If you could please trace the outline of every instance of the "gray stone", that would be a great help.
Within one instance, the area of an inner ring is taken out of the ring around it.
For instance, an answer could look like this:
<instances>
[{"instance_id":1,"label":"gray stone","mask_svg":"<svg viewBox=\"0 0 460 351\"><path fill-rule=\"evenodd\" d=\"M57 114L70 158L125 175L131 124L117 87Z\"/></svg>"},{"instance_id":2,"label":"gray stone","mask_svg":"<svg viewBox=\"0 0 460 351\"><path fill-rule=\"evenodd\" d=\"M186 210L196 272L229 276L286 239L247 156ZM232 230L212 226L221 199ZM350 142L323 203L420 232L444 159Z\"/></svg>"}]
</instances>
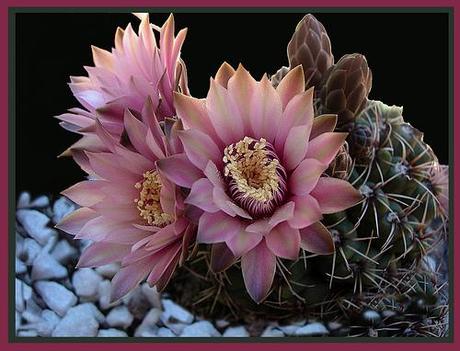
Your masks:
<instances>
[{"instance_id":1,"label":"gray stone","mask_svg":"<svg viewBox=\"0 0 460 351\"><path fill-rule=\"evenodd\" d=\"M379 313L375 311L371 310L367 310L363 312L363 319L369 323L371 324L375 324L379 323L381 318Z\"/></svg>"},{"instance_id":2,"label":"gray stone","mask_svg":"<svg viewBox=\"0 0 460 351\"><path fill-rule=\"evenodd\" d=\"M289 336L295 335L296 331L300 328L299 327L298 325L288 325L286 326L279 326L278 328L283 331L283 333Z\"/></svg>"},{"instance_id":3,"label":"gray stone","mask_svg":"<svg viewBox=\"0 0 460 351\"><path fill-rule=\"evenodd\" d=\"M142 292L140 287L136 287L129 295L129 299L124 300L124 304L125 304L136 319L142 319L145 315L151 308L151 305L145 296Z\"/></svg>"},{"instance_id":4,"label":"gray stone","mask_svg":"<svg viewBox=\"0 0 460 351\"><path fill-rule=\"evenodd\" d=\"M162 308L161 299L161 294L157 291L156 287L150 287L147 282L141 285L141 291L152 307L155 307L160 309Z\"/></svg>"},{"instance_id":5,"label":"gray stone","mask_svg":"<svg viewBox=\"0 0 460 351\"><path fill-rule=\"evenodd\" d=\"M28 330L34 330L37 332L38 336L47 337L51 336L54 329L60 320L56 313L50 310L43 310L39 319L33 323L25 325L21 327Z\"/></svg>"},{"instance_id":6,"label":"gray stone","mask_svg":"<svg viewBox=\"0 0 460 351\"><path fill-rule=\"evenodd\" d=\"M223 334L224 337L249 337L249 333L248 332L245 328L244 326L239 326L235 327L231 327L227 328Z\"/></svg>"},{"instance_id":7,"label":"gray stone","mask_svg":"<svg viewBox=\"0 0 460 351\"><path fill-rule=\"evenodd\" d=\"M49 206L49 199L47 196L43 195L36 198L30 203L29 207L34 208L43 208Z\"/></svg>"},{"instance_id":8,"label":"gray stone","mask_svg":"<svg viewBox=\"0 0 460 351\"><path fill-rule=\"evenodd\" d=\"M157 336L160 337L173 337L177 336L169 329L164 327L162 327L158 329Z\"/></svg>"},{"instance_id":9,"label":"gray stone","mask_svg":"<svg viewBox=\"0 0 460 351\"><path fill-rule=\"evenodd\" d=\"M188 324L180 323L175 323L167 322L169 323L164 323L166 327L170 329L174 334L180 336L183 331Z\"/></svg>"},{"instance_id":10,"label":"gray stone","mask_svg":"<svg viewBox=\"0 0 460 351\"><path fill-rule=\"evenodd\" d=\"M31 199L31 197L29 193L27 192L22 192L19 196L17 203L17 209L29 207Z\"/></svg>"},{"instance_id":11,"label":"gray stone","mask_svg":"<svg viewBox=\"0 0 460 351\"><path fill-rule=\"evenodd\" d=\"M35 285L35 289L41 296L46 304L54 311L60 316L64 316L69 309L71 307L76 304L77 300L76 296L70 291L63 286L55 282L42 281L38 281Z\"/></svg>"},{"instance_id":12,"label":"gray stone","mask_svg":"<svg viewBox=\"0 0 460 351\"><path fill-rule=\"evenodd\" d=\"M61 239L56 245L52 251L51 254L56 260L63 264L67 264L70 260L74 258L78 255L78 250L77 252L76 248L71 245L70 245L68 241L64 239Z\"/></svg>"},{"instance_id":13,"label":"gray stone","mask_svg":"<svg viewBox=\"0 0 460 351\"><path fill-rule=\"evenodd\" d=\"M297 329L295 333L296 336L305 336L324 335L329 334L329 332L325 326L321 323L317 322L314 322L306 325Z\"/></svg>"},{"instance_id":14,"label":"gray stone","mask_svg":"<svg viewBox=\"0 0 460 351\"><path fill-rule=\"evenodd\" d=\"M194 323L185 327L182 332L180 336L183 337L214 337L221 336L220 334L215 328L209 321L200 321L195 323Z\"/></svg>"},{"instance_id":15,"label":"gray stone","mask_svg":"<svg viewBox=\"0 0 460 351\"><path fill-rule=\"evenodd\" d=\"M20 327L22 323L22 319L21 314L17 311L15 311L15 328L17 331Z\"/></svg>"},{"instance_id":16,"label":"gray stone","mask_svg":"<svg viewBox=\"0 0 460 351\"><path fill-rule=\"evenodd\" d=\"M92 297L97 297L99 287L99 283L103 280L93 269L89 268L81 268L74 273L72 277L72 284L75 290L75 292L78 296L87 298Z\"/></svg>"},{"instance_id":17,"label":"gray stone","mask_svg":"<svg viewBox=\"0 0 460 351\"><path fill-rule=\"evenodd\" d=\"M215 324L217 328L223 329L229 326L231 324L227 321L222 319L218 319L220 320L215 321Z\"/></svg>"},{"instance_id":18,"label":"gray stone","mask_svg":"<svg viewBox=\"0 0 460 351\"><path fill-rule=\"evenodd\" d=\"M59 222L67 215L74 211L76 207L75 204L70 201L64 197L61 197L53 203L53 217L52 219L55 224Z\"/></svg>"},{"instance_id":19,"label":"gray stone","mask_svg":"<svg viewBox=\"0 0 460 351\"><path fill-rule=\"evenodd\" d=\"M126 332L118 329L112 328L108 328L110 329L100 329L97 336L100 337L126 337L128 336Z\"/></svg>"},{"instance_id":20,"label":"gray stone","mask_svg":"<svg viewBox=\"0 0 460 351\"><path fill-rule=\"evenodd\" d=\"M106 278L111 279L120 269L120 265L117 263L111 263L95 268L96 272Z\"/></svg>"},{"instance_id":21,"label":"gray stone","mask_svg":"<svg viewBox=\"0 0 460 351\"><path fill-rule=\"evenodd\" d=\"M155 325L159 322L162 311L156 308L152 308L145 316L142 322L143 324L150 325Z\"/></svg>"},{"instance_id":22,"label":"gray stone","mask_svg":"<svg viewBox=\"0 0 460 351\"><path fill-rule=\"evenodd\" d=\"M57 261L49 254L43 250L35 259L33 265L31 275L32 280L62 279L67 277L68 273L66 268Z\"/></svg>"},{"instance_id":23,"label":"gray stone","mask_svg":"<svg viewBox=\"0 0 460 351\"><path fill-rule=\"evenodd\" d=\"M30 300L32 297L32 288L22 281L16 278L15 281L15 309L20 312L24 312L26 305L26 301Z\"/></svg>"},{"instance_id":24,"label":"gray stone","mask_svg":"<svg viewBox=\"0 0 460 351\"><path fill-rule=\"evenodd\" d=\"M285 335L282 331L278 329L271 326L268 326L263 332L261 335L263 337L284 337Z\"/></svg>"},{"instance_id":25,"label":"gray stone","mask_svg":"<svg viewBox=\"0 0 460 351\"><path fill-rule=\"evenodd\" d=\"M106 320L109 326L114 327L120 327L124 329L125 329L130 326L133 320L133 317L126 306L118 306L120 307L116 307L110 311L106 318Z\"/></svg>"},{"instance_id":26,"label":"gray stone","mask_svg":"<svg viewBox=\"0 0 460 351\"><path fill-rule=\"evenodd\" d=\"M156 326L151 327L147 326L141 324L136 330L134 336L137 337L156 337L157 335L158 327Z\"/></svg>"},{"instance_id":27,"label":"gray stone","mask_svg":"<svg viewBox=\"0 0 460 351\"><path fill-rule=\"evenodd\" d=\"M37 331L32 329L30 330L23 330L19 331L17 335L21 337L37 337L38 335Z\"/></svg>"},{"instance_id":28,"label":"gray stone","mask_svg":"<svg viewBox=\"0 0 460 351\"><path fill-rule=\"evenodd\" d=\"M166 322L171 321L176 321L188 324L192 323L194 319L193 315L182 307L170 300L166 299L162 301L163 305L164 311L161 317L162 322L166 324Z\"/></svg>"},{"instance_id":29,"label":"gray stone","mask_svg":"<svg viewBox=\"0 0 460 351\"><path fill-rule=\"evenodd\" d=\"M15 273L18 274L23 274L27 272L27 267L24 262L23 262L19 259L16 256L15 263Z\"/></svg>"},{"instance_id":30,"label":"gray stone","mask_svg":"<svg viewBox=\"0 0 460 351\"><path fill-rule=\"evenodd\" d=\"M120 304L120 301L116 301L112 303L110 302L111 296L111 290L112 286L110 281L108 280L104 280L99 283L98 287L99 305L102 310L105 310L118 305Z\"/></svg>"},{"instance_id":31,"label":"gray stone","mask_svg":"<svg viewBox=\"0 0 460 351\"><path fill-rule=\"evenodd\" d=\"M40 212L35 210L23 209L19 209L16 213L17 219L29 235L37 241L41 246L45 245L51 236L56 236L57 232L47 226L49 219L47 216Z\"/></svg>"},{"instance_id":32,"label":"gray stone","mask_svg":"<svg viewBox=\"0 0 460 351\"><path fill-rule=\"evenodd\" d=\"M18 257L27 265L32 265L35 259L40 253L42 249L42 248L35 240L28 238L26 238L23 243L21 252L18 252Z\"/></svg>"},{"instance_id":33,"label":"gray stone","mask_svg":"<svg viewBox=\"0 0 460 351\"><path fill-rule=\"evenodd\" d=\"M65 316L57 325L52 334L53 337L84 337L82 336L92 337L96 336L98 332L99 324L98 322L92 313L88 313L88 307L80 307L81 305L72 308L67 312Z\"/></svg>"},{"instance_id":34,"label":"gray stone","mask_svg":"<svg viewBox=\"0 0 460 351\"><path fill-rule=\"evenodd\" d=\"M337 330L342 327L342 324L338 322L334 321L328 323L328 329L331 330Z\"/></svg>"},{"instance_id":35,"label":"gray stone","mask_svg":"<svg viewBox=\"0 0 460 351\"><path fill-rule=\"evenodd\" d=\"M87 302L85 303L80 304L77 306L73 307L73 312L78 311L78 312L83 314L85 313L91 315L100 323L104 323L106 317L99 310L95 305L94 303Z\"/></svg>"}]
</instances>

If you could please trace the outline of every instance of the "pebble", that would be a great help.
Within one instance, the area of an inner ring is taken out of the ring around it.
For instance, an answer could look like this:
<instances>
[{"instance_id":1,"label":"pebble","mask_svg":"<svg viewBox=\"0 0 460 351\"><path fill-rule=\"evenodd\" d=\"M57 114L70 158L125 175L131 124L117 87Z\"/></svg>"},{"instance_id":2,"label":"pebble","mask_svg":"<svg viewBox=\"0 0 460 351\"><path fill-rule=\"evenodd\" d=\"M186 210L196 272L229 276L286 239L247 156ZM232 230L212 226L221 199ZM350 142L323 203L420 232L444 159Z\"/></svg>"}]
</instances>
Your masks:
<instances>
[{"instance_id":1,"label":"pebble","mask_svg":"<svg viewBox=\"0 0 460 351\"><path fill-rule=\"evenodd\" d=\"M22 330L18 332L18 336L23 337L37 337L38 335L37 331L33 330Z\"/></svg>"},{"instance_id":2,"label":"pebble","mask_svg":"<svg viewBox=\"0 0 460 351\"><path fill-rule=\"evenodd\" d=\"M36 208L44 208L49 206L49 198L46 196L43 195L36 198L30 203L29 207Z\"/></svg>"},{"instance_id":3,"label":"pebble","mask_svg":"<svg viewBox=\"0 0 460 351\"><path fill-rule=\"evenodd\" d=\"M100 329L97 336L100 337L126 337L128 336L126 332L118 329L112 328L108 328L110 329Z\"/></svg>"},{"instance_id":4,"label":"pebble","mask_svg":"<svg viewBox=\"0 0 460 351\"><path fill-rule=\"evenodd\" d=\"M169 329L164 327L162 327L158 329L157 336L160 337L173 337L177 336Z\"/></svg>"},{"instance_id":5,"label":"pebble","mask_svg":"<svg viewBox=\"0 0 460 351\"><path fill-rule=\"evenodd\" d=\"M98 322L92 313L88 313L88 308L83 307L83 309L80 305L70 309L66 314L64 318L58 323L52 334L53 337L84 337L82 336L93 337L98 334L99 323Z\"/></svg>"},{"instance_id":6,"label":"pebble","mask_svg":"<svg viewBox=\"0 0 460 351\"><path fill-rule=\"evenodd\" d=\"M106 278L111 279L120 269L120 265L117 263L111 263L95 268L95 269L98 274Z\"/></svg>"},{"instance_id":7,"label":"pebble","mask_svg":"<svg viewBox=\"0 0 460 351\"><path fill-rule=\"evenodd\" d=\"M288 325L286 326L279 326L278 328L285 334L289 336L291 336L295 335L296 331L298 330L300 326L296 325Z\"/></svg>"},{"instance_id":8,"label":"pebble","mask_svg":"<svg viewBox=\"0 0 460 351\"><path fill-rule=\"evenodd\" d=\"M19 196L17 203L17 209L29 207L31 199L31 197L29 193L27 192L22 192Z\"/></svg>"},{"instance_id":9,"label":"pebble","mask_svg":"<svg viewBox=\"0 0 460 351\"><path fill-rule=\"evenodd\" d=\"M66 264L72 259L78 256L78 252L74 247L70 245L68 241L63 239L58 242L54 248L51 253L52 257L62 264Z\"/></svg>"},{"instance_id":10,"label":"pebble","mask_svg":"<svg viewBox=\"0 0 460 351\"><path fill-rule=\"evenodd\" d=\"M134 318L132 314L131 314L126 306L119 306L114 308L109 312L109 313L106 318L106 320L109 326L114 327L120 327L124 329L125 329L130 326Z\"/></svg>"},{"instance_id":11,"label":"pebble","mask_svg":"<svg viewBox=\"0 0 460 351\"><path fill-rule=\"evenodd\" d=\"M285 335L282 331L276 328L274 328L270 326L268 326L263 332L261 335L263 337L284 337Z\"/></svg>"},{"instance_id":12,"label":"pebble","mask_svg":"<svg viewBox=\"0 0 460 351\"><path fill-rule=\"evenodd\" d=\"M60 264L57 260L44 250L34 259L31 275L31 279L34 280L62 279L67 277L68 272L66 268Z\"/></svg>"},{"instance_id":13,"label":"pebble","mask_svg":"<svg viewBox=\"0 0 460 351\"><path fill-rule=\"evenodd\" d=\"M24 312L26 305L26 301L30 300L32 297L32 288L22 281L16 278L15 281L15 309L20 312Z\"/></svg>"},{"instance_id":14,"label":"pebble","mask_svg":"<svg viewBox=\"0 0 460 351\"><path fill-rule=\"evenodd\" d=\"M97 296L100 282L103 280L93 269L89 268L81 268L74 273L72 277L72 284L74 288L77 295L81 297L88 298L95 297L97 300Z\"/></svg>"},{"instance_id":15,"label":"pebble","mask_svg":"<svg viewBox=\"0 0 460 351\"><path fill-rule=\"evenodd\" d=\"M156 287L150 287L148 283L144 283L141 287L141 290L144 295L149 302L152 307L155 307L161 309L162 307L161 300L161 296L159 292L157 291Z\"/></svg>"},{"instance_id":16,"label":"pebble","mask_svg":"<svg viewBox=\"0 0 460 351\"><path fill-rule=\"evenodd\" d=\"M317 322L313 322L297 329L294 335L299 336L307 336L320 335L324 335L329 334L329 332L325 326L321 323Z\"/></svg>"},{"instance_id":17,"label":"pebble","mask_svg":"<svg viewBox=\"0 0 460 351\"><path fill-rule=\"evenodd\" d=\"M98 287L99 305L101 309L105 310L111 307L119 304L119 302L110 303L111 295L111 282L108 280L104 280L99 283Z\"/></svg>"},{"instance_id":18,"label":"pebble","mask_svg":"<svg viewBox=\"0 0 460 351\"><path fill-rule=\"evenodd\" d=\"M37 241L40 245L44 246L50 238L52 236L58 233L54 230L47 227L49 220L47 216L40 212L35 210L23 209L17 210L16 216L21 225L22 225L28 234Z\"/></svg>"},{"instance_id":19,"label":"pebble","mask_svg":"<svg viewBox=\"0 0 460 351\"><path fill-rule=\"evenodd\" d=\"M170 300L166 299L163 302L163 307L164 311L161 317L162 322L166 324L166 322L171 321L171 319L187 324L193 323L194 318L192 314L182 307Z\"/></svg>"},{"instance_id":20,"label":"pebble","mask_svg":"<svg viewBox=\"0 0 460 351\"><path fill-rule=\"evenodd\" d=\"M63 286L55 282L39 281L35 283L35 288L40 295L48 306L60 316L64 316L69 309L77 303L77 299L75 295L70 291Z\"/></svg>"},{"instance_id":21,"label":"pebble","mask_svg":"<svg viewBox=\"0 0 460 351\"><path fill-rule=\"evenodd\" d=\"M54 329L60 320L56 313L50 310L43 310L38 320L33 323L27 324L21 327L28 330L35 330L38 336L47 337L51 336Z\"/></svg>"},{"instance_id":22,"label":"pebble","mask_svg":"<svg viewBox=\"0 0 460 351\"><path fill-rule=\"evenodd\" d=\"M27 267L24 262L23 262L17 257L16 256L15 263L15 270L16 274L23 274L27 272Z\"/></svg>"},{"instance_id":23,"label":"pebble","mask_svg":"<svg viewBox=\"0 0 460 351\"><path fill-rule=\"evenodd\" d=\"M379 323L381 318L379 313L375 311L371 310L367 310L363 312L363 319L367 322L373 325L377 324Z\"/></svg>"},{"instance_id":24,"label":"pebble","mask_svg":"<svg viewBox=\"0 0 460 351\"><path fill-rule=\"evenodd\" d=\"M215 328L209 321L200 321L193 324L186 326L183 330L180 336L183 337L214 337L221 336L220 334Z\"/></svg>"},{"instance_id":25,"label":"pebble","mask_svg":"<svg viewBox=\"0 0 460 351\"><path fill-rule=\"evenodd\" d=\"M53 216L52 220L55 224L61 221L61 219L65 217L65 216L74 211L76 207L71 201L64 197L60 197L59 199L54 202L53 209Z\"/></svg>"},{"instance_id":26,"label":"pebble","mask_svg":"<svg viewBox=\"0 0 460 351\"><path fill-rule=\"evenodd\" d=\"M248 332L245 328L244 326L239 326L235 327L231 327L227 328L223 334L224 337L249 337L249 333Z\"/></svg>"},{"instance_id":27,"label":"pebble","mask_svg":"<svg viewBox=\"0 0 460 351\"><path fill-rule=\"evenodd\" d=\"M19 258L27 265L32 265L35 259L40 253L42 251L42 247L34 240L29 238L26 238L23 243L21 252L18 253Z\"/></svg>"}]
</instances>

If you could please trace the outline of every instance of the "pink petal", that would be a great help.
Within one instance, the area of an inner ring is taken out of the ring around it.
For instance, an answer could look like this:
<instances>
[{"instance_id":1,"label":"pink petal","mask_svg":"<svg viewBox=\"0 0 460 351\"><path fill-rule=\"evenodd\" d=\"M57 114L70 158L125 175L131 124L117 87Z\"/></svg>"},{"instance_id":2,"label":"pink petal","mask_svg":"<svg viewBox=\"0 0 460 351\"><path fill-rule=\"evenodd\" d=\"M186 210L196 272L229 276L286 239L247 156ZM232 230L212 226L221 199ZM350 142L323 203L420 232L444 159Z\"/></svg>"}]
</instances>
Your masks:
<instances>
[{"instance_id":1,"label":"pink petal","mask_svg":"<svg viewBox=\"0 0 460 351\"><path fill-rule=\"evenodd\" d=\"M319 205L317 201L313 197L309 195L303 196L294 196L292 199L295 203L294 217L288 221L289 225L293 228L300 229L308 226L318 221L322 218L321 210Z\"/></svg>"},{"instance_id":2,"label":"pink petal","mask_svg":"<svg viewBox=\"0 0 460 351\"><path fill-rule=\"evenodd\" d=\"M232 252L225 243L217 243L212 245L211 252L211 257L210 264L211 270L215 273L223 272L234 263L235 263L237 258L234 256Z\"/></svg>"},{"instance_id":3,"label":"pink petal","mask_svg":"<svg viewBox=\"0 0 460 351\"><path fill-rule=\"evenodd\" d=\"M245 229L247 231L251 233L260 233L264 235L269 233L270 231L273 227L274 226L269 223L270 220L267 218L263 218L255 221L248 225Z\"/></svg>"},{"instance_id":4,"label":"pink petal","mask_svg":"<svg viewBox=\"0 0 460 351\"><path fill-rule=\"evenodd\" d=\"M224 185L221 173L220 172L212 161L209 161L204 171L205 175L214 186L215 187L224 188Z\"/></svg>"},{"instance_id":5,"label":"pink petal","mask_svg":"<svg viewBox=\"0 0 460 351\"><path fill-rule=\"evenodd\" d=\"M359 191L352 186L349 182L334 178L321 177L316 186L312 191L311 194L318 202L322 213L326 213L326 214L338 212L346 209L355 205L362 200L362 196Z\"/></svg>"},{"instance_id":6,"label":"pink petal","mask_svg":"<svg viewBox=\"0 0 460 351\"><path fill-rule=\"evenodd\" d=\"M193 183L202 177L202 172L191 163L188 159L185 154L177 154L161 160L158 160L156 164L158 169L162 172L164 176L174 183L181 187L191 188Z\"/></svg>"},{"instance_id":7,"label":"pink petal","mask_svg":"<svg viewBox=\"0 0 460 351\"><path fill-rule=\"evenodd\" d=\"M101 190L101 186L107 182L100 180L89 180L80 182L61 192L61 194L65 196L74 202L81 206L89 207L104 199L105 195Z\"/></svg>"},{"instance_id":8,"label":"pink petal","mask_svg":"<svg viewBox=\"0 0 460 351\"><path fill-rule=\"evenodd\" d=\"M313 122L314 111L313 108L313 88L310 88L309 90L292 98L287 105L283 113L282 120L277 131L275 143L275 147L280 153L283 151L283 147L286 141L288 134L293 127L304 125L311 129ZM307 134L310 135L310 129Z\"/></svg>"},{"instance_id":9,"label":"pink petal","mask_svg":"<svg viewBox=\"0 0 460 351\"><path fill-rule=\"evenodd\" d=\"M175 271L180 258L181 257L177 254L169 264L161 276L157 281L155 285L157 291L162 292L166 287L169 282Z\"/></svg>"},{"instance_id":10,"label":"pink petal","mask_svg":"<svg viewBox=\"0 0 460 351\"><path fill-rule=\"evenodd\" d=\"M251 250L262 240L263 234L246 232L242 227L239 232L232 236L226 239L226 243L229 248L236 257L240 257L244 255Z\"/></svg>"},{"instance_id":11,"label":"pink petal","mask_svg":"<svg viewBox=\"0 0 460 351\"><path fill-rule=\"evenodd\" d=\"M286 221L274 227L270 232L265 238L267 246L271 251L274 254L279 257L294 260L298 259L298 257L300 246L300 239L299 230L291 228Z\"/></svg>"},{"instance_id":12,"label":"pink petal","mask_svg":"<svg viewBox=\"0 0 460 351\"><path fill-rule=\"evenodd\" d=\"M315 138L320 135L327 132L333 132L336 126L337 122L337 115L327 114L323 115L321 115L314 118L313 123L312 130L310 136L310 140Z\"/></svg>"},{"instance_id":13,"label":"pink petal","mask_svg":"<svg viewBox=\"0 0 460 351\"><path fill-rule=\"evenodd\" d=\"M281 122L282 110L282 103L280 97L266 76L265 75L261 82L257 86L251 100L250 111L251 117L250 122L252 131L252 135L255 139L264 138L269 142L273 143L278 128L278 124Z\"/></svg>"},{"instance_id":14,"label":"pink petal","mask_svg":"<svg viewBox=\"0 0 460 351\"><path fill-rule=\"evenodd\" d=\"M309 142L306 158L314 158L328 166L336 155L338 151L345 141L348 134L346 133L328 132L320 135Z\"/></svg>"},{"instance_id":15,"label":"pink petal","mask_svg":"<svg viewBox=\"0 0 460 351\"><path fill-rule=\"evenodd\" d=\"M283 160L284 167L289 171L292 170L298 166L300 162L304 159L307 152L308 142L308 137L310 130L310 126L305 126L301 126L293 127L288 134L284 147Z\"/></svg>"},{"instance_id":16,"label":"pink petal","mask_svg":"<svg viewBox=\"0 0 460 351\"><path fill-rule=\"evenodd\" d=\"M255 248L242 257L241 262L241 267L246 288L252 299L257 303L262 302L268 294L272 285L276 267L276 256L268 249L264 240L262 240Z\"/></svg>"},{"instance_id":17,"label":"pink petal","mask_svg":"<svg viewBox=\"0 0 460 351\"><path fill-rule=\"evenodd\" d=\"M87 222L97 217L98 216L96 212L86 207L82 207L71 213L62 219L55 227L59 229L72 235L76 235Z\"/></svg>"},{"instance_id":18,"label":"pink petal","mask_svg":"<svg viewBox=\"0 0 460 351\"><path fill-rule=\"evenodd\" d=\"M225 88L227 88L227 85L229 80L235 73L235 71L231 65L230 65L226 62L224 62L220 67L217 73L216 74L215 81L219 84Z\"/></svg>"},{"instance_id":19,"label":"pink petal","mask_svg":"<svg viewBox=\"0 0 460 351\"><path fill-rule=\"evenodd\" d=\"M301 65L300 65L290 70L286 75L281 81L278 86L276 90L280 96L284 110L291 99L295 96L304 92L305 86L305 79L303 69Z\"/></svg>"},{"instance_id":20,"label":"pink petal","mask_svg":"<svg viewBox=\"0 0 460 351\"><path fill-rule=\"evenodd\" d=\"M155 160L158 158L151 150L146 142L147 133L148 131L147 126L140 121L127 109L124 115L124 125L130 141L135 148L143 155L147 157L151 160Z\"/></svg>"},{"instance_id":21,"label":"pink petal","mask_svg":"<svg viewBox=\"0 0 460 351\"><path fill-rule=\"evenodd\" d=\"M213 187L213 201L216 206L224 212L233 217L237 216L248 219L252 219L252 217L243 209L233 202L233 201L226 193L222 188L218 187Z\"/></svg>"},{"instance_id":22,"label":"pink petal","mask_svg":"<svg viewBox=\"0 0 460 351\"><path fill-rule=\"evenodd\" d=\"M240 232L242 226L239 220L227 215L222 212L210 213L204 212L199 221L197 236L197 242L202 243L214 243L223 242Z\"/></svg>"},{"instance_id":23,"label":"pink petal","mask_svg":"<svg viewBox=\"0 0 460 351\"><path fill-rule=\"evenodd\" d=\"M139 179L139 174L129 171L125 168L120 166L120 159L117 155L109 153L95 153L85 152L88 157L91 167L97 175L104 179L112 181L119 183L126 183L134 185Z\"/></svg>"},{"instance_id":24,"label":"pink petal","mask_svg":"<svg viewBox=\"0 0 460 351\"><path fill-rule=\"evenodd\" d=\"M301 229L300 232L301 241L300 245L303 249L312 253L323 255L327 255L333 253L335 249L333 239L331 234L327 228L320 222L316 222L308 227Z\"/></svg>"},{"instance_id":25,"label":"pink petal","mask_svg":"<svg viewBox=\"0 0 460 351\"><path fill-rule=\"evenodd\" d=\"M150 257L146 258L126 267L121 268L121 270L116 273L112 280L112 285L111 302L117 301L128 293L137 286L140 282L146 278L150 271L152 262Z\"/></svg>"},{"instance_id":26,"label":"pink petal","mask_svg":"<svg viewBox=\"0 0 460 351\"><path fill-rule=\"evenodd\" d=\"M220 209L213 203L213 190L214 186L207 178L202 178L193 183L190 193L184 202L198 207L204 211L213 213L218 211Z\"/></svg>"},{"instance_id":27,"label":"pink petal","mask_svg":"<svg viewBox=\"0 0 460 351\"><path fill-rule=\"evenodd\" d=\"M100 242L96 242L87 247L81 255L77 265L77 267L81 268L86 267L95 267L100 266L114 262L119 262L129 253L131 249L129 245L125 245L110 243Z\"/></svg>"},{"instance_id":28,"label":"pink petal","mask_svg":"<svg viewBox=\"0 0 460 351\"><path fill-rule=\"evenodd\" d=\"M245 136L243 123L238 109L236 103L229 98L227 90L213 80L211 80L211 85L206 100L206 105L210 120L217 134L224 144L228 145L240 140Z\"/></svg>"},{"instance_id":29,"label":"pink petal","mask_svg":"<svg viewBox=\"0 0 460 351\"><path fill-rule=\"evenodd\" d=\"M175 266L176 262L175 258L179 256L180 250L180 243L175 244L162 250L165 252L159 252L155 254L154 265L147 279L148 284L156 284L171 264Z\"/></svg>"},{"instance_id":30,"label":"pink petal","mask_svg":"<svg viewBox=\"0 0 460 351\"><path fill-rule=\"evenodd\" d=\"M177 132L184 147L187 157L197 168L204 170L209 160L213 161L216 166L221 167L222 165L222 159L223 155L221 151L209 136L198 130L190 129L189 130Z\"/></svg>"},{"instance_id":31,"label":"pink petal","mask_svg":"<svg viewBox=\"0 0 460 351\"><path fill-rule=\"evenodd\" d=\"M201 131L211 137L215 141L219 140L213 126L209 118L204 99L200 100L195 98L178 93L174 93L174 98L176 110L178 117L183 121L185 129L196 129Z\"/></svg>"},{"instance_id":32,"label":"pink petal","mask_svg":"<svg viewBox=\"0 0 460 351\"><path fill-rule=\"evenodd\" d=\"M153 252L163 248L167 246L177 240L177 236L174 230L174 225L168 225L159 231L154 234L150 236L150 241L146 244L145 249Z\"/></svg>"},{"instance_id":33,"label":"pink petal","mask_svg":"<svg viewBox=\"0 0 460 351\"><path fill-rule=\"evenodd\" d=\"M250 105L257 83L252 77L246 69L240 64L237 69L234 75L229 79L228 84L228 92L231 98L231 101L235 103L238 107L243 124L244 128L245 135L251 132L250 121L252 117L250 111Z\"/></svg>"},{"instance_id":34,"label":"pink petal","mask_svg":"<svg viewBox=\"0 0 460 351\"><path fill-rule=\"evenodd\" d=\"M289 189L292 194L299 195L305 195L310 193L316 185L321 175L328 167L315 159L304 159L298 166L291 175L289 179Z\"/></svg>"},{"instance_id":35,"label":"pink petal","mask_svg":"<svg viewBox=\"0 0 460 351\"><path fill-rule=\"evenodd\" d=\"M269 225L273 227L272 228L279 224L280 223L288 220L292 218L294 214L295 203L291 201L289 201L277 209L273 214L269 220Z\"/></svg>"}]
</instances>

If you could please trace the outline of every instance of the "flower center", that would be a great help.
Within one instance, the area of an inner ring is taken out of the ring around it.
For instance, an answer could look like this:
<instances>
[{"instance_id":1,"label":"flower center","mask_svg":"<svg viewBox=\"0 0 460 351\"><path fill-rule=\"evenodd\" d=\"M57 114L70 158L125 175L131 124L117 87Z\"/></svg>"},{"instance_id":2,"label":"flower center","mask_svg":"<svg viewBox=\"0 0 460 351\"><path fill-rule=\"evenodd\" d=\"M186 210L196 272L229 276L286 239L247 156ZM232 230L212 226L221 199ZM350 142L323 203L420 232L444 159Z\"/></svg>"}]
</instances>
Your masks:
<instances>
[{"instance_id":1,"label":"flower center","mask_svg":"<svg viewBox=\"0 0 460 351\"><path fill-rule=\"evenodd\" d=\"M234 200L253 216L257 217L261 217L270 215L283 199L286 188L286 172L280 163L272 145L262 138L258 140L248 137L243 139L234 144L229 145L224 150L224 174L228 180L229 192Z\"/></svg>"},{"instance_id":2,"label":"flower center","mask_svg":"<svg viewBox=\"0 0 460 351\"><path fill-rule=\"evenodd\" d=\"M153 225L159 227L163 227L169 224L173 221L173 217L163 211L160 201L160 193L162 185L161 180L157 171L153 170L143 173L143 181L137 182L134 187L139 190L139 198L134 199L135 202L140 215L149 225Z\"/></svg>"}]
</instances>

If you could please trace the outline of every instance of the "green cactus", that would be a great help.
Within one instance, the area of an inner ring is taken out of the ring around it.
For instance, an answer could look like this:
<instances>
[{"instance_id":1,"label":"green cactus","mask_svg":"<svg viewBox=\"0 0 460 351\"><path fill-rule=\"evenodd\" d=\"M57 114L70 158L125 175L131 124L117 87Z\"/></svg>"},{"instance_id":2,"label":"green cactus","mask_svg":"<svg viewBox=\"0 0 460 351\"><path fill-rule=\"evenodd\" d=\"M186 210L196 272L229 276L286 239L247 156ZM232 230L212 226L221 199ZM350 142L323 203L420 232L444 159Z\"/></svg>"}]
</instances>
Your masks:
<instances>
[{"instance_id":1,"label":"green cactus","mask_svg":"<svg viewBox=\"0 0 460 351\"><path fill-rule=\"evenodd\" d=\"M278 269L271 293L263 303L256 305L246 292L238 263L219 272L213 272L211 265L212 256L207 247L196 247L194 258L176 276L177 282L170 291L181 303L204 315L250 321L258 318L284 320L295 318L313 318L340 323L341 327L332 330L330 335L394 336L445 335L444 321L447 311L439 293L441 287L434 272L426 267L425 260L430 251L446 237L448 219L447 198L448 179L445 166L441 166L432 149L423 140L423 134L403 119L402 108L367 99L373 79L365 57L357 54L345 56L325 72L324 65L315 68L308 45L317 35L306 36L304 43L299 35L299 28L310 33L309 25L320 31L322 43L330 43L325 28L310 14L301 21L290 45L290 62L309 63L304 72L317 72L315 84L322 77L322 83L314 87L317 92L315 106L318 113L333 113L338 115L337 128L349 131L347 145L339 153L326 174L348 180L365 197L361 203L345 211L325 216L323 223L334 236L335 253L327 256L314 255L304 251L298 261L277 260ZM288 69L282 68L272 79L275 86ZM328 48L328 63L333 64L332 54ZM302 49L310 56L302 60Z\"/></svg>"}]
</instances>

